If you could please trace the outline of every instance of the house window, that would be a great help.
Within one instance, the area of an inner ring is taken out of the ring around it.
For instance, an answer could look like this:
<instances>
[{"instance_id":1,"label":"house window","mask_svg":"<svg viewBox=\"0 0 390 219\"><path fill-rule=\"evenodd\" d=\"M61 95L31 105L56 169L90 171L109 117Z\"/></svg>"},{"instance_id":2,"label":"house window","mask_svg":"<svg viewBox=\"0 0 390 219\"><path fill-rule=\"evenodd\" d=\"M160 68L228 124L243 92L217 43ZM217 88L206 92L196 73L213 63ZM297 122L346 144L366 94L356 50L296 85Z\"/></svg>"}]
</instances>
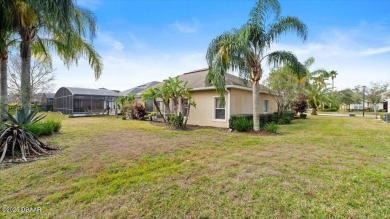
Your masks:
<instances>
[{"instance_id":1,"label":"house window","mask_svg":"<svg viewBox=\"0 0 390 219\"><path fill-rule=\"evenodd\" d=\"M215 116L214 119L218 119L225 120L225 106L222 105L221 98L217 97L214 100L215 114L214 112Z\"/></svg>"},{"instance_id":2,"label":"house window","mask_svg":"<svg viewBox=\"0 0 390 219\"><path fill-rule=\"evenodd\" d=\"M188 111L189 103L188 99L184 99L182 100L183 102L183 106L182 104L183 108L183 116L187 116L188 115Z\"/></svg>"},{"instance_id":3,"label":"house window","mask_svg":"<svg viewBox=\"0 0 390 219\"><path fill-rule=\"evenodd\" d=\"M266 113L268 112L268 100L264 100L263 105L263 112Z\"/></svg>"},{"instance_id":4,"label":"house window","mask_svg":"<svg viewBox=\"0 0 390 219\"><path fill-rule=\"evenodd\" d=\"M153 107L154 103L153 105L153 100L147 100L145 103L145 108L147 112L153 112Z\"/></svg>"}]
</instances>

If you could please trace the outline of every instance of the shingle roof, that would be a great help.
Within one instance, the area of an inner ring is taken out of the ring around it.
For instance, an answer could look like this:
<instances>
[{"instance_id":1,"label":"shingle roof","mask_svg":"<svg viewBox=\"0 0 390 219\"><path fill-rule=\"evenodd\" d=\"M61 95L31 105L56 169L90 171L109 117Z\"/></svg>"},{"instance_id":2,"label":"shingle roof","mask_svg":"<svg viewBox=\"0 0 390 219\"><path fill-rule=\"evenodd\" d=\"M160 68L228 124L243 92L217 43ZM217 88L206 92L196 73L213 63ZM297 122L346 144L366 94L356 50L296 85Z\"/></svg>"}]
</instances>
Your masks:
<instances>
[{"instance_id":1,"label":"shingle roof","mask_svg":"<svg viewBox=\"0 0 390 219\"><path fill-rule=\"evenodd\" d=\"M208 68L204 68L179 75L179 79L182 81L188 81L188 82L187 86L193 89L209 88L211 89L214 87L211 85L207 85L205 82L206 77L208 73ZM241 87L244 89L251 89L252 87L250 82L246 82L243 79L231 74L226 73L225 76L225 84L228 88L230 86L234 86L237 88ZM261 92L266 92L263 84L260 88Z\"/></svg>"},{"instance_id":2,"label":"shingle roof","mask_svg":"<svg viewBox=\"0 0 390 219\"><path fill-rule=\"evenodd\" d=\"M205 83L205 79L208 73L208 68L204 68L206 69L200 69L195 71L189 72L179 76L179 79L183 81L188 81L188 82L187 86L191 88L198 88L211 87ZM225 74L225 85L233 85L245 87L250 88L249 83L244 83L246 82L242 79L238 77L231 74Z\"/></svg>"},{"instance_id":3,"label":"shingle roof","mask_svg":"<svg viewBox=\"0 0 390 219\"><path fill-rule=\"evenodd\" d=\"M160 83L161 82L156 81L152 81L152 82L147 83L130 89L123 91L119 93L119 96L126 96L131 93L137 96L139 96L142 92L150 87L151 87Z\"/></svg>"},{"instance_id":4,"label":"shingle roof","mask_svg":"<svg viewBox=\"0 0 390 219\"><path fill-rule=\"evenodd\" d=\"M81 95L98 96L118 96L120 95L116 92L111 90L105 89L95 89L81 88L69 87L65 87L74 95Z\"/></svg>"}]
</instances>

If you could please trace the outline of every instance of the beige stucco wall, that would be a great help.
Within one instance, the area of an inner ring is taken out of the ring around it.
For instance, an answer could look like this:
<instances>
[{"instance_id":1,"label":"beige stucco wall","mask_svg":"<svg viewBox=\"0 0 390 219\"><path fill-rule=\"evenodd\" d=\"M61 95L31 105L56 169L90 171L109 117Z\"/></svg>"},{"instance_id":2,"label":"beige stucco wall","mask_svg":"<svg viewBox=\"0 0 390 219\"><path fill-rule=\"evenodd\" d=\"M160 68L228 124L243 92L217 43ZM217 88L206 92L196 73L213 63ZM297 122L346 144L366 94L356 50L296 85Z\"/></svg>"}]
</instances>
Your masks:
<instances>
[{"instance_id":1,"label":"beige stucco wall","mask_svg":"<svg viewBox=\"0 0 390 219\"><path fill-rule=\"evenodd\" d=\"M234 89L230 89L230 93L231 105L230 113L231 115L238 114L252 114L253 107L252 92L247 90L236 89L232 88ZM260 113L263 113L263 110L264 100L268 100L268 113L272 113L277 111L277 104L274 98L269 94L260 93Z\"/></svg>"},{"instance_id":2,"label":"beige stucco wall","mask_svg":"<svg viewBox=\"0 0 390 219\"><path fill-rule=\"evenodd\" d=\"M205 91L192 91L191 93L192 97L196 104L196 108L191 107L188 122L188 124L194 125L207 126L227 128L229 119L228 110L229 103L228 102L228 94L225 95L226 104L225 113L225 120L214 120L214 98L219 96L214 90L207 90Z\"/></svg>"},{"instance_id":3,"label":"beige stucco wall","mask_svg":"<svg viewBox=\"0 0 390 219\"><path fill-rule=\"evenodd\" d=\"M196 108L191 107L190 115L189 117L188 124L204 126L208 126L219 127L227 128L230 116L236 114L252 114L252 93L253 92L239 89L231 88L229 90L225 95L226 104L225 111L225 120L218 120L214 119L215 115L214 106L214 99L219 96L214 90L198 91L191 91L192 97L196 104ZM277 111L277 106L276 102L271 95L260 93L260 113L263 113L263 104L265 99L268 100L268 113L271 113Z\"/></svg>"}]
</instances>

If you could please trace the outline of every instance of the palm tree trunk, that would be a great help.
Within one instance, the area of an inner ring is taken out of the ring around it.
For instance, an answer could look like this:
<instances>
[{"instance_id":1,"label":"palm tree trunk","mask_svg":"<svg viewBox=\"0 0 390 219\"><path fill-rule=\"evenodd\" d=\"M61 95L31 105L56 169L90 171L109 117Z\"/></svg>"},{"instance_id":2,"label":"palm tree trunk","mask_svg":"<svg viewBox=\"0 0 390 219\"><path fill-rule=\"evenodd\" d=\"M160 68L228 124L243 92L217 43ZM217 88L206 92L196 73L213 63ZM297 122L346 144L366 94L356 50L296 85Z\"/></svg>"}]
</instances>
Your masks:
<instances>
[{"instance_id":1,"label":"palm tree trunk","mask_svg":"<svg viewBox=\"0 0 390 219\"><path fill-rule=\"evenodd\" d=\"M190 110L191 106L188 102L188 108L186 117L184 123L184 128L186 128L187 122L190 114ZM190 101L189 99L188 101Z\"/></svg>"},{"instance_id":2,"label":"palm tree trunk","mask_svg":"<svg viewBox=\"0 0 390 219\"><path fill-rule=\"evenodd\" d=\"M253 127L254 131L260 131L260 127L259 112L260 95L259 94L259 81L254 81L252 82L253 102Z\"/></svg>"},{"instance_id":3,"label":"palm tree trunk","mask_svg":"<svg viewBox=\"0 0 390 219\"><path fill-rule=\"evenodd\" d=\"M334 89L334 78L332 76L332 92Z\"/></svg>"},{"instance_id":4,"label":"palm tree trunk","mask_svg":"<svg viewBox=\"0 0 390 219\"><path fill-rule=\"evenodd\" d=\"M28 41L24 40L23 39L20 45L21 66L21 96L22 108L28 112L30 109L31 86L30 81L30 75L31 55L31 45Z\"/></svg>"},{"instance_id":5,"label":"palm tree trunk","mask_svg":"<svg viewBox=\"0 0 390 219\"><path fill-rule=\"evenodd\" d=\"M168 120L168 124L170 121L169 117L170 115L170 105L168 101L167 104L164 100L165 111L166 117L167 122Z\"/></svg>"},{"instance_id":6,"label":"palm tree trunk","mask_svg":"<svg viewBox=\"0 0 390 219\"><path fill-rule=\"evenodd\" d=\"M317 112L317 107L313 107L312 110L311 116L312 115L318 115Z\"/></svg>"},{"instance_id":7,"label":"palm tree trunk","mask_svg":"<svg viewBox=\"0 0 390 219\"><path fill-rule=\"evenodd\" d=\"M178 99L179 98L175 97L173 99L173 108L175 116L179 115L178 114L178 106L179 104Z\"/></svg>"},{"instance_id":8,"label":"palm tree trunk","mask_svg":"<svg viewBox=\"0 0 390 219\"><path fill-rule=\"evenodd\" d=\"M158 105L158 101L157 103L156 99L153 99L154 104L157 110L160 114L162 117L164 121L165 124L166 122L166 118L165 120L164 116L161 111L159 106Z\"/></svg>"},{"instance_id":9,"label":"palm tree trunk","mask_svg":"<svg viewBox=\"0 0 390 219\"><path fill-rule=\"evenodd\" d=\"M6 52L2 54L1 55L0 74L1 83L0 86L0 110L5 109L3 110L7 110L8 85L7 84L7 69L8 53ZM0 122L4 121L3 120L3 115L4 115L2 111L0 111Z\"/></svg>"}]
</instances>

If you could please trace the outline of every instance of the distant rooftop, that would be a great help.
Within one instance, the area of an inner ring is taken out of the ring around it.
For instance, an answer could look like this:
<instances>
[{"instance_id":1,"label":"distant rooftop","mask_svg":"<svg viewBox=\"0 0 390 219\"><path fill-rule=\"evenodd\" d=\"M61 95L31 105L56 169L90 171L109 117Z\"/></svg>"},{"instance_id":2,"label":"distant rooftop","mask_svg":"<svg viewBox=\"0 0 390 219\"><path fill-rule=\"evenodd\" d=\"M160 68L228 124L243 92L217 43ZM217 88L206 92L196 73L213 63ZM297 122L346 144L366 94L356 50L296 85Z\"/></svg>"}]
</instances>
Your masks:
<instances>
[{"instance_id":1,"label":"distant rooftop","mask_svg":"<svg viewBox=\"0 0 390 219\"><path fill-rule=\"evenodd\" d=\"M126 96L130 94L131 93L135 95L136 96L140 96L141 93L145 90L151 87L160 83L161 82L155 81L154 81L144 84L138 86L121 92L120 91L119 96Z\"/></svg>"}]
</instances>

